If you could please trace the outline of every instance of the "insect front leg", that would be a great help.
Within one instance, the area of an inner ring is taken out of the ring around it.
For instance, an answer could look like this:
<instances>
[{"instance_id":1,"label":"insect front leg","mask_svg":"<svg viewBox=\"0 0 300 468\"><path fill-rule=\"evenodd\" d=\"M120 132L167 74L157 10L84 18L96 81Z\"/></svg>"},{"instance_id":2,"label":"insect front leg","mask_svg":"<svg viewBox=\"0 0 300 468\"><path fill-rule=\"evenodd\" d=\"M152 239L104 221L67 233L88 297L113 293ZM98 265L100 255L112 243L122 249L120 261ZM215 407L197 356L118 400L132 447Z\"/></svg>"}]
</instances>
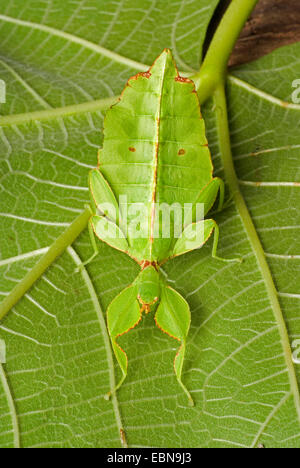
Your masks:
<instances>
[{"instance_id":1,"label":"insect front leg","mask_svg":"<svg viewBox=\"0 0 300 468\"><path fill-rule=\"evenodd\" d=\"M216 196L216 198L219 192L219 200L218 207L217 211L221 211L224 207L225 190L225 186L224 182L221 178L217 177L213 179L214 185L215 183Z\"/></svg>"},{"instance_id":2,"label":"insect front leg","mask_svg":"<svg viewBox=\"0 0 300 468\"><path fill-rule=\"evenodd\" d=\"M127 240L124 234L117 224L109 220L107 217L103 216L94 215L91 219L91 225L96 237L109 245L117 250L128 253L129 247Z\"/></svg>"},{"instance_id":3,"label":"insect front leg","mask_svg":"<svg viewBox=\"0 0 300 468\"><path fill-rule=\"evenodd\" d=\"M91 204L90 208L92 217L91 218L88 225L90 238L94 252L92 256L79 267L78 266L77 271L84 266L88 264L98 255L99 251L96 241L95 235L99 238L118 250L127 251L128 245L118 225L119 221L119 207L113 191L101 172L97 167L89 172L89 184ZM97 215L98 212L101 216Z\"/></svg>"},{"instance_id":4,"label":"insect front leg","mask_svg":"<svg viewBox=\"0 0 300 468\"><path fill-rule=\"evenodd\" d=\"M219 192L219 198L218 207L217 211L221 211L224 205L225 188L223 180L215 176L204 188L201 192L194 206L193 219L194 222L200 221L197 211L197 205L202 204L204 205L204 209L202 213L205 216L213 206L216 200Z\"/></svg>"},{"instance_id":5,"label":"insect front leg","mask_svg":"<svg viewBox=\"0 0 300 468\"><path fill-rule=\"evenodd\" d=\"M93 212L95 214L104 215L111 221L119 225L119 206L112 189L100 170L96 168L90 171L89 176L89 184L90 196Z\"/></svg>"},{"instance_id":6,"label":"insect front leg","mask_svg":"<svg viewBox=\"0 0 300 468\"><path fill-rule=\"evenodd\" d=\"M100 240L104 242L117 250L127 253L129 249L128 243L123 233L119 227L115 223L110 221L104 216L93 215L90 219L88 225L91 243L93 247L94 251L93 255L86 261L77 267L76 271L78 271L88 264L99 254L99 250L97 245L95 236Z\"/></svg>"},{"instance_id":7,"label":"insect front leg","mask_svg":"<svg viewBox=\"0 0 300 468\"><path fill-rule=\"evenodd\" d=\"M219 228L216 222L212 219L208 219L206 220L198 221L197 223L193 223L186 227L183 232L181 236L177 241L173 250L173 257L177 256L182 255L190 251L201 248L208 240L214 231L214 239L212 251L212 257L225 262L240 262L243 260L239 258L228 259L217 256L217 250L219 238Z\"/></svg>"},{"instance_id":8,"label":"insect front leg","mask_svg":"<svg viewBox=\"0 0 300 468\"><path fill-rule=\"evenodd\" d=\"M215 177L210 183L204 191L203 196L208 199L205 201L206 205L205 214L211 209L216 199L219 191L219 201L218 206L215 212L217 213L225 209L231 205L233 198L232 193L225 202L225 185L223 180L219 177Z\"/></svg>"},{"instance_id":9,"label":"insect front leg","mask_svg":"<svg viewBox=\"0 0 300 468\"><path fill-rule=\"evenodd\" d=\"M219 227L217 223L213 220L208 220L206 221L210 221L214 223L214 236L212 252L212 257L221 261L226 262L237 262L242 263L243 259L241 258L235 258L229 259L217 256L217 250L219 238Z\"/></svg>"},{"instance_id":10,"label":"insect front leg","mask_svg":"<svg viewBox=\"0 0 300 468\"><path fill-rule=\"evenodd\" d=\"M89 236L93 249L94 252L90 258L84 262L83 262L77 267L75 271L77 272L81 270L87 265L93 261L95 257L99 254L99 249L97 245L93 228L92 222L92 218L90 218L88 225Z\"/></svg>"}]
</instances>

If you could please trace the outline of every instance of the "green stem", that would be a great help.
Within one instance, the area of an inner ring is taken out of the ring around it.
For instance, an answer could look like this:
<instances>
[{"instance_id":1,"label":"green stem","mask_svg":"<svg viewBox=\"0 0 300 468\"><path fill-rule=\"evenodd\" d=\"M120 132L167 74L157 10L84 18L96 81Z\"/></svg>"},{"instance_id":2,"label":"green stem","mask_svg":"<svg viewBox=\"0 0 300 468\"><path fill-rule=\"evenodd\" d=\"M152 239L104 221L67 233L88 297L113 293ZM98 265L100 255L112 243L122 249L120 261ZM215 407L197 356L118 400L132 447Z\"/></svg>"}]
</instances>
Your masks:
<instances>
[{"instance_id":1,"label":"green stem","mask_svg":"<svg viewBox=\"0 0 300 468\"><path fill-rule=\"evenodd\" d=\"M223 81L227 68L228 61L236 42L245 23L259 0L232 0L220 23L212 40L200 71L191 78L195 83L201 105L211 96L218 85Z\"/></svg>"},{"instance_id":2,"label":"green stem","mask_svg":"<svg viewBox=\"0 0 300 468\"><path fill-rule=\"evenodd\" d=\"M32 286L36 280L40 278L47 268L54 262L56 258L62 254L67 247L73 243L78 236L86 227L91 214L90 209L86 208L63 233L59 236L46 253L37 263L25 276L21 282L16 285L10 293L3 301L0 305L0 319L1 321L4 317L11 309L24 295Z\"/></svg>"},{"instance_id":3,"label":"green stem","mask_svg":"<svg viewBox=\"0 0 300 468\"><path fill-rule=\"evenodd\" d=\"M2 384L3 389L6 396L11 416L13 433L14 437L14 448L21 448L20 441L20 434L19 423L15 404L11 391L4 369L2 364L0 362L0 381Z\"/></svg>"},{"instance_id":4,"label":"green stem","mask_svg":"<svg viewBox=\"0 0 300 468\"><path fill-rule=\"evenodd\" d=\"M225 93L224 82L217 87L214 95L216 107L217 128L222 161L226 180L228 183L238 212L243 224L251 246L254 253L263 278L275 318L277 323L289 376L291 390L293 394L296 408L299 419L300 419L300 398L298 384L294 366L288 333L271 272L268 265L263 248L243 197L239 185L233 162L230 139L227 105Z\"/></svg>"},{"instance_id":5,"label":"green stem","mask_svg":"<svg viewBox=\"0 0 300 468\"><path fill-rule=\"evenodd\" d=\"M109 107L117 102L119 96L113 96L111 97L105 98L93 101L84 102L84 103L57 108L42 110L20 114L14 114L0 117L0 126L16 125L37 120L45 120L56 119L60 117L67 117L76 114L89 112L106 111Z\"/></svg>"}]
</instances>

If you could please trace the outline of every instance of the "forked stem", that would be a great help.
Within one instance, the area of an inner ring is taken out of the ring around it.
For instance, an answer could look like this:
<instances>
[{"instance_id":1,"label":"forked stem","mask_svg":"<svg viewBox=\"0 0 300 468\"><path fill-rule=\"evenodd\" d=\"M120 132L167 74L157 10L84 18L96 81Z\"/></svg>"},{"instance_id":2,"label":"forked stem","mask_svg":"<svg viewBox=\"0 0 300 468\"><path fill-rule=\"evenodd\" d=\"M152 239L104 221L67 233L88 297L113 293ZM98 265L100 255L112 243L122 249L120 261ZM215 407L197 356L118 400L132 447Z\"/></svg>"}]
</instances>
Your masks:
<instances>
[{"instance_id":1,"label":"forked stem","mask_svg":"<svg viewBox=\"0 0 300 468\"><path fill-rule=\"evenodd\" d=\"M201 104L211 97L214 91L223 80L225 76L229 59L238 38L246 21L257 4L258 0L232 0L219 25L211 42L203 63L199 72L190 78L195 82L199 98Z\"/></svg>"}]
</instances>

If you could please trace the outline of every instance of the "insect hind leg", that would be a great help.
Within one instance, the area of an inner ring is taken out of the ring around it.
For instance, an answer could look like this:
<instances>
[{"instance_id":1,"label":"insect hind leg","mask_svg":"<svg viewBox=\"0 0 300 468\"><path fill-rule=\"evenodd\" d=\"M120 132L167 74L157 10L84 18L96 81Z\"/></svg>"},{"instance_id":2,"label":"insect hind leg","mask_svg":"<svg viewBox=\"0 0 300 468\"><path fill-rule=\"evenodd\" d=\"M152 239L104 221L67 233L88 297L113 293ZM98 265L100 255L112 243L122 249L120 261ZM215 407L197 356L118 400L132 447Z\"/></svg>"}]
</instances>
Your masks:
<instances>
[{"instance_id":1,"label":"insect hind leg","mask_svg":"<svg viewBox=\"0 0 300 468\"><path fill-rule=\"evenodd\" d=\"M155 315L155 322L159 329L168 335L180 342L180 346L176 354L173 365L174 365L174 369L177 380L180 386L186 395L190 406L194 406L194 402L190 393L182 381L182 370L184 361L186 345L186 338L189 330L191 318L189 306L183 297L176 291L168 286L163 286L161 300Z\"/></svg>"},{"instance_id":2,"label":"insect hind leg","mask_svg":"<svg viewBox=\"0 0 300 468\"><path fill-rule=\"evenodd\" d=\"M118 338L131 330L141 321L141 310L137 298L137 288L135 284L133 284L122 291L110 304L107 311L107 325L109 333L114 354L122 372L122 376L118 384L113 387L109 392L104 395L105 400L109 400L112 395L119 389L127 376L128 362L127 354L120 346L117 341Z\"/></svg>"},{"instance_id":3,"label":"insect hind leg","mask_svg":"<svg viewBox=\"0 0 300 468\"><path fill-rule=\"evenodd\" d=\"M220 257L217 255L217 251L219 239L219 227L217 223L213 220L210 220L214 222L214 237L212 251L212 256L213 258L227 263L236 262L242 263L243 259L241 258L232 258L228 259L226 258Z\"/></svg>"}]
</instances>

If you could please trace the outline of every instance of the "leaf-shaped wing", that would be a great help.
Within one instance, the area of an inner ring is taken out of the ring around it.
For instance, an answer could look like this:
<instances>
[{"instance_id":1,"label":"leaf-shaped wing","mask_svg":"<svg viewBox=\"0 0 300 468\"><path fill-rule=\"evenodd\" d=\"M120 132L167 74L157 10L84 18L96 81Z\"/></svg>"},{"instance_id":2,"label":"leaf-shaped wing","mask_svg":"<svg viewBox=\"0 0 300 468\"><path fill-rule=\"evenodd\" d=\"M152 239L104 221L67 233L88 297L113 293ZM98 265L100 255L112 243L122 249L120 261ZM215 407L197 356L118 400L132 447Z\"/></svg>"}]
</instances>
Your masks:
<instances>
[{"instance_id":1,"label":"leaf-shaped wing","mask_svg":"<svg viewBox=\"0 0 300 468\"><path fill-rule=\"evenodd\" d=\"M192 81L179 76L170 51L166 49L157 59L148 72L138 74L129 80L119 102L108 111L105 120L103 150L99 159L100 168L118 198L123 197L120 206L123 212L127 211L128 224L135 223L136 213L131 210L132 204L143 203L147 222L148 234L144 239L136 238L129 229L128 238L132 254L136 259L159 260L167 258L172 242L172 233L175 215L171 212L171 236L163 236L162 229L164 224L157 211L156 203L165 204L169 207L176 202L181 217L184 203L195 203L202 189L212 180L212 165L205 135L204 121L201 116L198 98Z\"/></svg>"}]
</instances>

